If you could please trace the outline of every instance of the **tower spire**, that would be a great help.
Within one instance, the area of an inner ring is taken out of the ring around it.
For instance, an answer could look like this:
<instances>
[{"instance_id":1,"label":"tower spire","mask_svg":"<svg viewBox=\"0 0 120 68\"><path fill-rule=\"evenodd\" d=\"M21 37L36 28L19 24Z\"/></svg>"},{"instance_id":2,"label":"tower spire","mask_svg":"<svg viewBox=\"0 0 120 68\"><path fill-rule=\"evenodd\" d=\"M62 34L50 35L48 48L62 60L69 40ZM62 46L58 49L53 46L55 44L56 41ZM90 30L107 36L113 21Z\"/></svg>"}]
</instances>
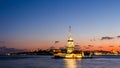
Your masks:
<instances>
[{"instance_id":1,"label":"tower spire","mask_svg":"<svg viewBox=\"0 0 120 68\"><path fill-rule=\"evenodd\" d=\"M69 26L69 33L71 33L71 26Z\"/></svg>"}]
</instances>

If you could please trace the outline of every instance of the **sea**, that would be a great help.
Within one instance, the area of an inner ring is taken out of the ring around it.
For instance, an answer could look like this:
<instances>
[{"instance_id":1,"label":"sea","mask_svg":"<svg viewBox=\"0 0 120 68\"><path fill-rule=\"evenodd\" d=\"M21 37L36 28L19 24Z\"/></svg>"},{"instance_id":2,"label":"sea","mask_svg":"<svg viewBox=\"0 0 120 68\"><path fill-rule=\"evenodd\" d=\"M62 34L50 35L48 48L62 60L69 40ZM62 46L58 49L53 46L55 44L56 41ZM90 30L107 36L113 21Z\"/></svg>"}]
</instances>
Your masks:
<instances>
[{"instance_id":1,"label":"sea","mask_svg":"<svg viewBox=\"0 0 120 68\"><path fill-rule=\"evenodd\" d=\"M109 56L108 58L108 56L100 57L94 57L90 59L91 58L85 59L56 59L52 57L54 56L0 56L0 68L120 68L120 56L113 57Z\"/></svg>"}]
</instances>

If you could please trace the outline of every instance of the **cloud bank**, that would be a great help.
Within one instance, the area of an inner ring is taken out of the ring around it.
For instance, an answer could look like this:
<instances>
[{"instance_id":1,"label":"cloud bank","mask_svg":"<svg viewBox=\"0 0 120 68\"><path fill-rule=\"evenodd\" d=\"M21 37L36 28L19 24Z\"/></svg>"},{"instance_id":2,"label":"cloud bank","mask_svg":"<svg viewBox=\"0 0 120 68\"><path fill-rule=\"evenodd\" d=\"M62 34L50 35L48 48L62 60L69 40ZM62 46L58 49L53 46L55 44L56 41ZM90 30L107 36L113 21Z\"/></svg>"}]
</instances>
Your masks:
<instances>
[{"instance_id":1,"label":"cloud bank","mask_svg":"<svg viewBox=\"0 0 120 68\"><path fill-rule=\"evenodd\" d=\"M107 36L105 37L101 37L101 40L111 40L115 38L113 37L111 37Z\"/></svg>"},{"instance_id":2,"label":"cloud bank","mask_svg":"<svg viewBox=\"0 0 120 68\"><path fill-rule=\"evenodd\" d=\"M120 38L120 34L119 36L116 37L119 38Z\"/></svg>"}]
</instances>

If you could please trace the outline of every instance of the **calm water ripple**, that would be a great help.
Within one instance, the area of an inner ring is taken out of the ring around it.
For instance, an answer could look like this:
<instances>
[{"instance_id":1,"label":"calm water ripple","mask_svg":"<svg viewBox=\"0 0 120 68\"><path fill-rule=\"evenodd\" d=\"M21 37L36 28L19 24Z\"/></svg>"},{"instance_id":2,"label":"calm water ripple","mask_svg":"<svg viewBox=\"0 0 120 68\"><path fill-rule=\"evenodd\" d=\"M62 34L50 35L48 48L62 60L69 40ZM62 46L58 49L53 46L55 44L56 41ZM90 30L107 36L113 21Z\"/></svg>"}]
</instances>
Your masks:
<instances>
[{"instance_id":1,"label":"calm water ripple","mask_svg":"<svg viewBox=\"0 0 120 68\"><path fill-rule=\"evenodd\" d=\"M52 56L11 56L5 57L7 56L4 56L0 57L0 68L120 68L120 58L116 57L118 58L100 58L84 59L53 59Z\"/></svg>"}]
</instances>

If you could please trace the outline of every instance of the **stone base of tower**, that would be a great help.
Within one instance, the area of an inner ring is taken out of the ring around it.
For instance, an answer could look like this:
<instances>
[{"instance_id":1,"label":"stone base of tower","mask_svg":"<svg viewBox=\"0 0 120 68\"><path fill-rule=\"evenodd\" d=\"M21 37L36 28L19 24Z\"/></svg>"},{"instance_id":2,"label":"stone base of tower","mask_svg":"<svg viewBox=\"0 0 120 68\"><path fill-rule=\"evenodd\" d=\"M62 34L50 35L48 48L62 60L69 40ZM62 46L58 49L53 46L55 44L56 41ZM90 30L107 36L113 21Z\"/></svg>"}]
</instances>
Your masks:
<instances>
[{"instance_id":1,"label":"stone base of tower","mask_svg":"<svg viewBox=\"0 0 120 68\"><path fill-rule=\"evenodd\" d=\"M81 59L83 57L82 54L66 54L65 58L70 59Z\"/></svg>"},{"instance_id":2,"label":"stone base of tower","mask_svg":"<svg viewBox=\"0 0 120 68\"><path fill-rule=\"evenodd\" d=\"M77 59L88 58L92 58L91 54L87 55L83 54L85 53L83 52L79 54L76 54L72 53L74 54L61 53L54 54L54 58L60 58L73 59Z\"/></svg>"}]
</instances>

